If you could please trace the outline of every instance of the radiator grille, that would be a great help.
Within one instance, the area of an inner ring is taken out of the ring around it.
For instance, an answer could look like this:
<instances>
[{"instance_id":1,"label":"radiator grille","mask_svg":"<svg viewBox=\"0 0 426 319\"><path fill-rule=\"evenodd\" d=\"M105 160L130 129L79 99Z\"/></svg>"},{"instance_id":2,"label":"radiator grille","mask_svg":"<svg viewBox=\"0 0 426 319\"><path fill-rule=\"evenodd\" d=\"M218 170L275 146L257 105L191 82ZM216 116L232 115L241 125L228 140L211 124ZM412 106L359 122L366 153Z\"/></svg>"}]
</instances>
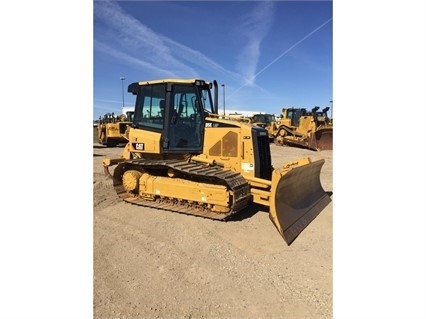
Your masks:
<instances>
[{"instance_id":1,"label":"radiator grille","mask_svg":"<svg viewBox=\"0 0 426 319\"><path fill-rule=\"evenodd\" d=\"M272 168L269 137L266 130L262 128L258 127L252 127L252 136L254 144L255 166L255 177L266 179L270 180L272 175Z\"/></svg>"}]
</instances>

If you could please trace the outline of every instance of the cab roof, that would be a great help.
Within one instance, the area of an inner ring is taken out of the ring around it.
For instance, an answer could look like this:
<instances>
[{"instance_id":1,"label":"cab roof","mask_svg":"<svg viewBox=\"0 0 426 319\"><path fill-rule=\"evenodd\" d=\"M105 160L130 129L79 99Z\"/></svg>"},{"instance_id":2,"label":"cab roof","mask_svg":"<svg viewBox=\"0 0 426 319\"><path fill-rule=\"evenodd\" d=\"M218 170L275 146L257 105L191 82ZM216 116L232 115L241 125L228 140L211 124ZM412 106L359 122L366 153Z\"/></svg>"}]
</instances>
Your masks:
<instances>
[{"instance_id":1,"label":"cab roof","mask_svg":"<svg viewBox=\"0 0 426 319\"><path fill-rule=\"evenodd\" d=\"M159 79L144 81L137 82L139 86L140 85L146 85L164 83L194 83L197 81L201 81L208 85L211 84L207 81L206 81L199 79L192 78L188 79L176 78L166 78L164 79Z\"/></svg>"}]
</instances>

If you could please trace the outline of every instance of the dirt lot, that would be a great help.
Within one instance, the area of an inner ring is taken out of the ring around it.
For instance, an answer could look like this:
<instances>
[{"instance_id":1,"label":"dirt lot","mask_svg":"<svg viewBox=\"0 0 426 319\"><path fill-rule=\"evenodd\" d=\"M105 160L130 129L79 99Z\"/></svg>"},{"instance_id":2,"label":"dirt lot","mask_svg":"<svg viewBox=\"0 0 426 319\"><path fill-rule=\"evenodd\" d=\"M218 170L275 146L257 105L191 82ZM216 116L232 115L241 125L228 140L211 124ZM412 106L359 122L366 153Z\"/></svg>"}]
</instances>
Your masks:
<instances>
[{"instance_id":1,"label":"dirt lot","mask_svg":"<svg viewBox=\"0 0 426 319\"><path fill-rule=\"evenodd\" d=\"M107 157L120 157L123 148L107 148L95 143L94 153L94 318L258 318L332 318L332 202L322 212L301 234L291 246L287 246L269 219L267 209L257 207L251 213L236 221L221 222L127 204L118 199L110 181L103 175L102 160ZM295 148L272 145L273 165L277 167L284 162L307 156L314 158L323 157L326 161L321 173L321 181L325 191L332 191L332 151L317 152Z\"/></svg>"}]
</instances>

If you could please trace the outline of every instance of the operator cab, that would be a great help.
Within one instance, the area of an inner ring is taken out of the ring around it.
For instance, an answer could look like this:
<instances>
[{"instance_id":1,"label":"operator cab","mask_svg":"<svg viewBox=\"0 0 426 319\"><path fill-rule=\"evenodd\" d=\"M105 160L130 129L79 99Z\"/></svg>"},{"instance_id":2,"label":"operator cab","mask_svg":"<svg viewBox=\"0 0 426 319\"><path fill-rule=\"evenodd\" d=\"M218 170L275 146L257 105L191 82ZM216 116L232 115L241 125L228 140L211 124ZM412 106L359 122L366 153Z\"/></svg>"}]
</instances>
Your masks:
<instances>
[{"instance_id":1,"label":"operator cab","mask_svg":"<svg viewBox=\"0 0 426 319\"><path fill-rule=\"evenodd\" d=\"M205 117L210 113L214 113L214 107L210 90L212 85L202 80L162 80L142 82L136 82L129 85L128 91L136 95L136 101L134 117L132 126L137 129L161 133L161 153L197 153L202 151L204 135Z\"/></svg>"},{"instance_id":2,"label":"operator cab","mask_svg":"<svg viewBox=\"0 0 426 319\"><path fill-rule=\"evenodd\" d=\"M291 108L287 110L286 118L292 119L291 120L291 125L294 126L299 126L300 119L303 115L304 116L308 115L305 108Z\"/></svg>"}]
</instances>

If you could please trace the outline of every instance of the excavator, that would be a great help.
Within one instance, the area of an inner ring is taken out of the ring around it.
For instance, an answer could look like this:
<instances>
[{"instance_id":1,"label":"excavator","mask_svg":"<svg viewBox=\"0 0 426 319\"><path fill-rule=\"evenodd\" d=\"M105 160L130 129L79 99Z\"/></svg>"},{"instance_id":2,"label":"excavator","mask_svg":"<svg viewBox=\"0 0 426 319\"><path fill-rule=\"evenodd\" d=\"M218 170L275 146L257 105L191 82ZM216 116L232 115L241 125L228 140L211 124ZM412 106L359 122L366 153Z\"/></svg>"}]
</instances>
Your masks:
<instances>
[{"instance_id":1,"label":"excavator","mask_svg":"<svg viewBox=\"0 0 426 319\"><path fill-rule=\"evenodd\" d=\"M277 169L272 166L269 140L267 131L263 128L246 122L240 122L218 114L218 85L216 81L210 82L199 79L158 79L150 81L134 82L128 86L128 92L136 96L133 120L127 131L128 141L120 158L108 158L103 160L105 173L112 178L114 188L118 196L128 203L212 219L226 221L240 214L252 205L257 204L269 207L269 216L275 227L286 243L290 245L317 215L331 202L331 198L324 190L320 181L320 173L325 159L312 160L308 158L303 158L284 164ZM108 168L115 166L112 175Z\"/></svg>"}]
</instances>

